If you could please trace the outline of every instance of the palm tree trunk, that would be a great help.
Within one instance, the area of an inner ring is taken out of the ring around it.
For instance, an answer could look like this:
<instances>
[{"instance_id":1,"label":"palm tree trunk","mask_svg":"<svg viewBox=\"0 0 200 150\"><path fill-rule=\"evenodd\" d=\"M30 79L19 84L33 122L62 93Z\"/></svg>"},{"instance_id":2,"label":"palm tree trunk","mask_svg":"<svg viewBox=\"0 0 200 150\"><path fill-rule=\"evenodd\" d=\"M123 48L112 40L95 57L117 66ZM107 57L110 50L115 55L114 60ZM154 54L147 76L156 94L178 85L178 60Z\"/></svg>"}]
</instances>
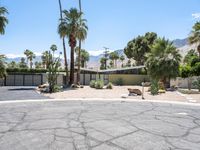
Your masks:
<instances>
[{"instance_id":1,"label":"palm tree trunk","mask_svg":"<svg viewBox=\"0 0 200 150\"><path fill-rule=\"evenodd\" d=\"M67 55L66 50L65 38L63 36L62 40L63 44L64 58L65 68L66 76L66 80L64 84L67 85L68 83L69 76L68 71ZM61 0L59 0L59 4L60 14L60 18L62 21L63 18L62 13L62 9Z\"/></svg>"},{"instance_id":2,"label":"palm tree trunk","mask_svg":"<svg viewBox=\"0 0 200 150\"><path fill-rule=\"evenodd\" d=\"M79 39L79 43L78 56L78 64L77 77L77 84L80 84L80 74L81 70L80 72L81 61L80 56L81 58L80 54L81 56L81 39ZM82 11L81 4L81 0L79 0L79 4L80 14ZM81 17L80 19L80 25L81 23Z\"/></svg>"},{"instance_id":3,"label":"palm tree trunk","mask_svg":"<svg viewBox=\"0 0 200 150\"><path fill-rule=\"evenodd\" d=\"M71 57L70 70L70 85L74 84L74 48L75 47L71 46Z\"/></svg>"}]
</instances>

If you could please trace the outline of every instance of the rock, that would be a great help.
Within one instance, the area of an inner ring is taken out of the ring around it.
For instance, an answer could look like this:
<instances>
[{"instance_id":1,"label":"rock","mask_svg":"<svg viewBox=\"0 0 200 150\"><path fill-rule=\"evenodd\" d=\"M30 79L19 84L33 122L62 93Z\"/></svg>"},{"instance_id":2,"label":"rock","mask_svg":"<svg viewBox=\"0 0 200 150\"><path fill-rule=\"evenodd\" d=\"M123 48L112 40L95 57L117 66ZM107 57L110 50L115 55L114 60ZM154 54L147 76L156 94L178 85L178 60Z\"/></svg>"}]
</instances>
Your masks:
<instances>
[{"instance_id":1,"label":"rock","mask_svg":"<svg viewBox=\"0 0 200 150\"><path fill-rule=\"evenodd\" d=\"M38 88L45 88L49 86L48 84L41 84L43 85L39 85Z\"/></svg>"},{"instance_id":2,"label":"rock","mask_svg":"<svg viewBox=\"0 0 200 150\"><path fill-rule=\"evenodd\" d=\"M138 89L129 89L131 88L128 89L130 95L131 94L142 95L142 92Z\"/></svg>"},{"instance_id":3,"label":"rock","mask_svg":"<svg viewBox=\"0 0 200 150\"><path fill-rule=\"evenodd\" d=\"M121 98L128 98L128 95L127 94L123 94L122 93Z\"/></svg>"}]
</instances>

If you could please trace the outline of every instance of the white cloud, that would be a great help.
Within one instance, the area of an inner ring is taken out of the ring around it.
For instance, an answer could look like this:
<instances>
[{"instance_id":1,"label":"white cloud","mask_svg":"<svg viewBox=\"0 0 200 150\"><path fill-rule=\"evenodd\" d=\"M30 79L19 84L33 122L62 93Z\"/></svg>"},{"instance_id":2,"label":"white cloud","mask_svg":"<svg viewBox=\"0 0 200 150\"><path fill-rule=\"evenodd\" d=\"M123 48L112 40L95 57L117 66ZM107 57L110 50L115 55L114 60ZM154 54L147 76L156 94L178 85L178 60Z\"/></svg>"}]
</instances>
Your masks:
<instances>
[{"instance_id":1,"label":"white cloud","mask_svg":"<svg viewBox=\"0 0 200 150\"><path fill-rule=\"evenodd\" d=\"M193 13L192 16L194 19L199 19L200 17L200 13Z\"/></svg>"},{"instance_id":2,"label":"white cloud","mask_svg":"<svg viewBox=\"0 0 200 150\"><path fill-rule=\"evenodd\" d=\"M7 58L13 58L11 59L21 57L25 57L25 55L23 54L16 54L8 53L10 54L5 54ZM37 56L41 56L42 54L39 52L35 52L33 53Z\"/></svg>"},{"instance_id":3,"label":"white cloud","mask_svg":"<svg viewBox=\"0 0 200 150\"><path fill-rule=\"evenodd\" d=\"M97 56L104 53L105 50L95 50L91 51L88 51L91 56ZM108 50L111 52L113 52L113 50Z\"/></svg>"}]
</instances>

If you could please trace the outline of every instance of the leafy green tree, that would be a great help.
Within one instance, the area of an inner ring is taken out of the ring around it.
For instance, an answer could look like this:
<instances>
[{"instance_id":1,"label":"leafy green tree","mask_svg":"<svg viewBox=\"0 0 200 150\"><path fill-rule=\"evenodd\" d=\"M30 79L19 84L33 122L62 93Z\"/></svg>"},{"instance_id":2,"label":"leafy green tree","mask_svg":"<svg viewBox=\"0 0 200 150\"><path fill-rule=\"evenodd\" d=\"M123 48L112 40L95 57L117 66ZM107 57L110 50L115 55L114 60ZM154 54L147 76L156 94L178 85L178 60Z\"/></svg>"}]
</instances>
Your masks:
<instances>
[{"instance_id":1,"label":"leafy green tree","mask_svg":"<svg viewBox=\"0 0 200 150\"><path fill-rule=\"evenodd\" d=\"M189 64L193 61L191 60L196 57L197 59L198 56L195 50L193 49L191 50L190 50L184 58L184 62L185 64Z\"/></svg>"},{"instance_id":2,"label":"leafy green tree","mask_svg":"<svg viewBox=\"0 0 200 150\"><path fill-rule=\"evenodd\" d=\"M196 22L194 26L193 25L193 29L189 38L189 39L190 44L198 44L197 49L197 50L199 54L199 58L200 56L200 22Z\"/></svg>"},{"instance_id":3,"label":"leafy green tree","mask_svg":"<svg viewBox=\"0 0 200 150\"><path fill-rule=\"evenodd\" d=\"M8 12L6 8L4 7L0 7L0 34L2 34L2 36L5 32L5 28L8 23L8 20L5 15L9 13Z\"/></svg>"},{"instance_id":4,"label":"leafy green tree","mask_svg":"<svg viewBox=\"0 0 200 150\"><path fill-rule=\"evenodd\" d=\"M146 60L147 59L146 54L147 53L151 51L151 47L154 43L157 38L157 34L152 32L148 33L150 32L147 33L143 36L138 36L138 37L134 39L129 42L128 43L124 50L124 52L129 59L134 59L136 61L136 65L144 65L144 64Z\"/></svg>"},{"instance_id":5,"label":"leafy green tree","mask_svg":"<svg viewBox=\"0 0 200 150\"><path fill-rule=\"evenodd\" d=\"M25 50L24 54L26 55L27 59L27 65L29 61L30 63L29 66L30 64L30 69L34 68L33 67L33 59L37 58L36 57L36 56L32 51L27 49L28 50Z\"/></svg>"},{"instance_id":6,"label":"leafy green tree","mask_svg":"<svg viewBox=\"0 0 200 150\"><path fill-rule=\"evenodd\" d=\"M28 68L27 63L26 65L25 59L26 58L22 57L20 62L19 63L19 68Z\"/></svg>"},{"instance_id":7,"label":"leafy green tree","mask_svg":"<svg viewBox=\"0 0 200 150\"><path fill-rule=\"evenodd\" d=\"M63 12L64 16L62 21L59 26L59 31L60 35L64 35L64 36L68 37L69 41L69 45L71 48L71 54L70 71L70 85L74 83L74 62L75 64L74 57L74 53L77 42L77 40L79 37L80 23L79 25L80 17L82 20L82 24L85 24L83 23L87 21L84 19L81 18L82 15L82 13L78 12L79 11L75 8L71 8L69 11L65 10ZM86 30L86 25L84 27Z\"/></svg>"},{"instance_id":8,"label":"leafy green tree","mask_svg":"<svg viewBox=\"0 0 200 150\"><path fill-rule=\"evenodd\" d=\"M43 67L42 68L42 63L37 61L35 63L35 68L38 69L42 69Z\"/></svg>"},{"instance_id":9,"label":"leafy green tree","mask_svg":"<svg viewBox=\"0 0 200 150\"><path fill-rule=\"evenodd\" d=\"M64 57L65 70L66 74L66 81L65 86L67 86L69 78L68 69L68 64L67 57L66 46L65 42L66 44L65 40L66 34L65 33L65 28L60 28L58 34L59 32L60 37L62 40L63 47ZM60 19L61 25L63 20L62 5L61 0L58 0L60 13ZM46 68L49 66L45 65ZM63 29L64 31L62 31Z\"/></svg>"},{"instance_id":10,"label":"leafy green tree","mask_svg":"<svg viewBox=\"0 0 200 150\"><path fill-rule=\"evenodd\" d=\"M14 61L12 61L8 64L8 68L18 68L18 64Z\"/></svg>"},{"instance_id":11,"label":"leafy green tree","mask_svg":"<svg viewBox=\"0 0 200 150\"><path fill-rule=\"evenodd\" d=\"M112 62L113 60L114 66L116 69L117 67L117 61L119 58L119 56L117 52L111 52L109 56L109 57L111 60Z\"/></svg>"},{"instance_id":12,"label":"leafy green tree","mask_svg":"<svg viewBox=\"0 0 200 150\"><path fill-rule=\"evenodd\" d=\"M173 45L173 43L168 40L167 40L164 38L158 38L152 47L151 52L147 54L147 58L148 58L146 62L146 66L148 70L148 73L153 80L159 80L163 82L164 83L166 83L166 80L172 78L176 78L179 74L179 65L181 61L181 55L180 55L178 50Z\"/></svg>"},{"instance_id":13,"label":"leafy green tree","mask_svg":"<svg viewBox=\"0 0 200 150\"><path fill-rule=\"evenodd\" d=\"M126 67L131 67L131 61L130 58L127 62Z\"/></svg>"},{"instance_id":14,"label":"leafy green tree","mask_svg":"<svg viewBox=\"0 0 200 150\"><path fill-rule=\"evenodd\" d=\"M5 56L4 55L0 55L0 79L5 77L6 73L6 69L5 60Z\"/></svg>"}]
</instances>

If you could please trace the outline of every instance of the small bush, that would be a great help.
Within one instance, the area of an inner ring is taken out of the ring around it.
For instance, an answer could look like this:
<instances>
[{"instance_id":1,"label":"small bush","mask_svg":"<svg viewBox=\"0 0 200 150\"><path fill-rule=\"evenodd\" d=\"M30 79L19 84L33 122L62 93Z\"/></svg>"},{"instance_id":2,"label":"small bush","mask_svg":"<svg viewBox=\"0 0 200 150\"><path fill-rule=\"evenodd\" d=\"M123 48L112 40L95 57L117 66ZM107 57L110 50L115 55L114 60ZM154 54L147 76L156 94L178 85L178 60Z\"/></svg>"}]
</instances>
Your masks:
<instances>
[{"instance_id":1,"label":"small bush","mask_svg":"<svg viewBox=\"0 0 200 150\"><path fill-rule=\"evenodd\" d=\"M95 83L95 88L98 89L103 89L104 85L104 82L101 80L97 81Z\"/></svg>"},{"instance_id":2,"label":"small bush","mask_svg":"<svg viewBox=\"0 0 200 150\"><path fill-rule=\"evenodd\" d=\"M90 81L90 86L91 88L95 88L95 84L96 82L97 81L94 80Z\"/></svg>"},{"instance_id":3,"label":"small bush","mask_svg":"<svg viewBox=\"0 0 200 150\"><path fill-rule=\"evenodd\" d=\"M151 94L153 95L157 95L159 90L158 81L154 79L154 80L151 81Z\"/></svg>"},{"instance_id":4,"label":"small bush","mask_svg":"<svg viewBox=\"0 0 200 150\"><path fill-rule=\"evenodd\" d=\"M62 88L60 86L56 85L55 84L53 91L54 92L60 92Z\"/></svg>"},{"instance_id":5,"label":"small bush","mask_svg":"<svg viewBox=\"0 0 200 150\"><path fill-rule=\"evenodd\" d=\"M193 85L199 90L200 93L200 77L196 79L198 80L194 82L193 81Z\"/></svg>"},{"instance_id":6,"label":"small bush","mask_svg":"<svg viewBox=\"0 0 200 150\"><path fill-rule=\"evenodd\" d=\"M120 78L118 79L117 79L115 83L117 84L115 85L122 86L123 84L123 80L124 79Z\"/></svg>"},{"instance_id":7,"label":"small bush","mask_svg":"<svg viewBox=\"0 0 200 150\"><path fill-rule=\"evenodd\" d=\"M106 87L108 89L113 89L113 84L110 82L109 82Z\"/></svg>"}]
</instances>

